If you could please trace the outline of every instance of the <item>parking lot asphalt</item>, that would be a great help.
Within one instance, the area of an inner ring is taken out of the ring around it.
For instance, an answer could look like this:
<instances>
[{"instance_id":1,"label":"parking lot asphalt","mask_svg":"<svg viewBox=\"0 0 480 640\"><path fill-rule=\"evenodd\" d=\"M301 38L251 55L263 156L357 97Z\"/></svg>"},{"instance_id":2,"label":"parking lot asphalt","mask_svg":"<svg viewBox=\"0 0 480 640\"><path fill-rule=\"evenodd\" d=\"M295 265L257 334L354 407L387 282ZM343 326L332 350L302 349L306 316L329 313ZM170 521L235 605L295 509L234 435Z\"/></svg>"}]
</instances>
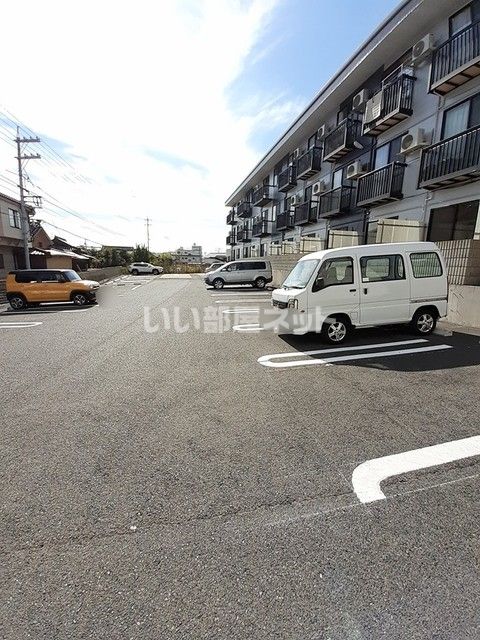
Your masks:
<instances>
[{"instance_id":1,"label":"parking lot asphalt","mask_svg":"<svg viewBox=\"0 0 480 640\"><path fill-rule=\"evenodd\" d=\"M280 336L265 328L270 294L249 288L206 290L200 278L125 277L101 287L98 306L83 309L54 305L20 313L0 312L2 443L0 451L0 562L3 588L0 615L1 638L54 638L376 640L460 640L480 637L479 500L480 458L475 437L479 435L480 345L477 335L430 336L421 341L404 328L358 331L340 351L323 344L318 336ZM356 467L384 456L383 498L363 504L351 479ZM436 445L464 440L461 455L438 462ZM424 467L406 471L412 451L430 448L419 456Z\"/></svg>"}]
</instances>

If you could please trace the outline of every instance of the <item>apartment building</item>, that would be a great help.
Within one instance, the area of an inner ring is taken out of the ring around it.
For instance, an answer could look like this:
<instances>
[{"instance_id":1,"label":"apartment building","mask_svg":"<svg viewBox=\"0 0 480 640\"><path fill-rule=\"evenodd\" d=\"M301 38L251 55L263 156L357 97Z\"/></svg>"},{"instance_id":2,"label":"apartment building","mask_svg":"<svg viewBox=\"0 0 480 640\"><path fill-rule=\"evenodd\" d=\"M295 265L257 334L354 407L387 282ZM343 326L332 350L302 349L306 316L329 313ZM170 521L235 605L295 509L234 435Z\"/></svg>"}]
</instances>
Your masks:
<instances>
[{"instance_id":1,"label":"apartment building","mask_svg":"<svg viewBox=\"0 0 480 640\"><path fill-rule=\"evenodd\" d=\"M187 249L182 247L170 253L175 263L181 264L185 264L200 265L202 262L202 247L193 243L192 247Z\"/></svg>"},{"instance_id":2,"label":"apartment building","mask_svg":"<svg viewBox=\"0 0 480 640\"><path fill-rule=\"evenodd\" d=\"M440 241L479 239L480 165L480 0L404 0L327 84L229 197L227 251L231 259L288 252L289 245L297 252L302 242L310 241L311 250L345 244L426 239Z\"/></svg>"},{"instance_id":3,"label":"apartment building","mask_svg":"<svg viewBox=\"0 0 480 640\"><path fill-rule=\"evenodd\" d=\"M23 236L20 211L20 202L17 200L5 194L0 193L0 280L4 279L10 270L18 268L24 268L25 264L23 241ZM34 209L28 205L26 208L29 217L34 216Z\"/></svg>"}]
</instances>

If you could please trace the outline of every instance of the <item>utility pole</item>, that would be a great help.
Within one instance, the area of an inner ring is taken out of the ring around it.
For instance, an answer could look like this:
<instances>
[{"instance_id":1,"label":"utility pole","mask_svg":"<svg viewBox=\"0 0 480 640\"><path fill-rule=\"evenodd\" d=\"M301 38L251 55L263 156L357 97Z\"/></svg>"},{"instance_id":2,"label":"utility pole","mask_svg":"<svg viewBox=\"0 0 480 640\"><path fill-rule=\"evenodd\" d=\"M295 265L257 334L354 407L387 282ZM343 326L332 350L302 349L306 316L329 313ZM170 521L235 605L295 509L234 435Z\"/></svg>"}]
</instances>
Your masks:
<instances>
[{"instance_id":1,"label":"utility pole","mask_svg":"<svg viewBox=\"0 0 480 640\"><path fill-rule=\"evenodd\" d=\"M149 234L150 220L147 216L147 218L145 218L146 227L147 239L147 250L150 251L150 241Z\"/></svg>"},{"instance_id":2,"label":"utility pole","mask_svg":"<svg viewBox=\"0 0 480 640\"><path fill-rule=\"evenodd\" d=\"M32 143L39 143L41 138L20 138L20 127L17 124L17 136L15 140L17 144L17 151L18 169L20 196L21 222L23 240L25 263L25 268L30 269L29 240L30 233L29 228L29 219L26 211L23 178L23 161L34 159L41 159L39 154L22 155L21 144Z\"/></svg>"}]
</instances>

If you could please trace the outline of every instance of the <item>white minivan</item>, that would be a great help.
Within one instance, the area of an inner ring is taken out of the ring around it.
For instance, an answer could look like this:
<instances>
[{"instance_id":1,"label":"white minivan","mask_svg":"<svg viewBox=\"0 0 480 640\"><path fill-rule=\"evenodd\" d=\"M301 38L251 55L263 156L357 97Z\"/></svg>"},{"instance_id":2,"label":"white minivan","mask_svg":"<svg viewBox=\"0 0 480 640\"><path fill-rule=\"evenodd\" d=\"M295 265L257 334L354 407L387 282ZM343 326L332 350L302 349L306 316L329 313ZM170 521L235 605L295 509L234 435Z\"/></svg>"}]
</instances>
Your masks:
<instances>
[{"instance_id":1,"label":"white minivan","mask_svg":"<svg viewBox=\"0 0 480 640\"><path fill-rule=\"evenodd\" d=\"M351 329L402 323L409 323L416 332L422 335L429 335L435 328L437 319L447 315L448 284L445 263L438 247L433 242L406 242L408 243L364 245L324 250L306 255L299 260L280 288L272 292L272 306L285 310L282 314L283 331L302 334L311 331L321 332L328 342L338 344L344 341Z\"/></svg>"}]
</instances>

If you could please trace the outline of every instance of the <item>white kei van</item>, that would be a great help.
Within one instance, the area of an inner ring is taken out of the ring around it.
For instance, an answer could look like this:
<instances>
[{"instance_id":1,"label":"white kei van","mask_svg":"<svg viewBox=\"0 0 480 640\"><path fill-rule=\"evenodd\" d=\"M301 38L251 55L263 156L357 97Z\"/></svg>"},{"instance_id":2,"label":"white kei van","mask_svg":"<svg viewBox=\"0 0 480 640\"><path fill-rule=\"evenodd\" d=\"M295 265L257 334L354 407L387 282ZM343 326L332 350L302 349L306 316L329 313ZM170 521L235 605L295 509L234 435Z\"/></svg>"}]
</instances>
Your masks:
<instances>
[{"instance_id":1,"label":"white kei van","mask_svg":"<svg viewBox=\"0 0 480 640\"><path fill-rule=\"evenodd\" d=\"M320 332L328 342L336 344L343 342L351 329L402 323L410 323L414 330L421 335L429 335L435 328L437 319L447 315L448 286L445 263L438 247L433 242L406 242L408 243L364 245L325 250L305 255L297 263L280 288L272 292L272 306L286 310L282 315L284 333L305 333L312 331Z\"/></svg>"}]
</instances>

